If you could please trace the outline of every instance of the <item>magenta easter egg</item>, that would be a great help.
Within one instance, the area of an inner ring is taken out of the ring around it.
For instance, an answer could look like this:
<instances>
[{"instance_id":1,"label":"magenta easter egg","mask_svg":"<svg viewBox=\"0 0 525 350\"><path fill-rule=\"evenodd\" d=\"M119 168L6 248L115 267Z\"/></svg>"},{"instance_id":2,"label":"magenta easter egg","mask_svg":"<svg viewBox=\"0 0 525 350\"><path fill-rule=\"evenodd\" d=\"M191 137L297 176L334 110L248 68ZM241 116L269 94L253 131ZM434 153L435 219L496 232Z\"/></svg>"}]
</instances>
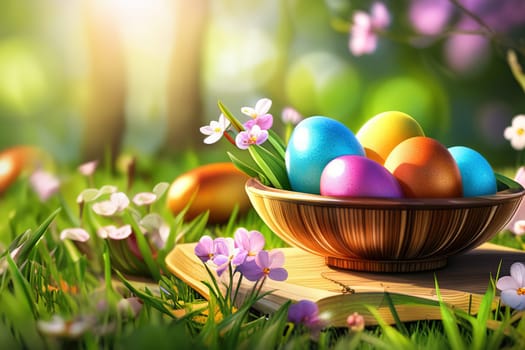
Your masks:
<instances>
[{"instance_id":1,"label":"magenta easter egg","mask_svg":"<svg viewBox=\"0 0 525 350\"><path fill-rule=\"evenodd\" d=\"M346 155L335 158L326 165L321 174L320 189L321 195L343 197L367 197L400 198L404 196L400 185L397 180L387 169L377 162L362 156Z\"/></svg>"}]
</instances>

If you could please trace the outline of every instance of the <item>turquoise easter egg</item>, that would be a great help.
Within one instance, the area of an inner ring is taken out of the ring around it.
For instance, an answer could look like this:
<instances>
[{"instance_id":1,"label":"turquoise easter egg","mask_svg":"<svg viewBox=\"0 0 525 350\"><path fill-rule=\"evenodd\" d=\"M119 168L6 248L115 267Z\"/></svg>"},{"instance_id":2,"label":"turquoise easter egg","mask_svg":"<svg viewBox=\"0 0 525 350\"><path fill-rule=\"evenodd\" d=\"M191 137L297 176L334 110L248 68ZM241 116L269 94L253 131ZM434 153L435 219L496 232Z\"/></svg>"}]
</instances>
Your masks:
<instances>
[{"instance_id":1,"label":"turquoise easter egg","mask_svg":"<svg viewBox=\"0 0 525 350\"><path fill-rule=\"evenodd\" d=\"M470 148L463 146L456 146L448 148L448 149L457 164L460 171L463 191L463 196L468 197L496 194L497 189L497 184L494 172L488 161L478 152Z\"/></svg>"},{"instance_id":2,"label":"turquoise easter egg","mask_svg":"<svg viewBox=\"0 0 525 350\"><path fill-rule=\"evenodd\" d=\"M322 116L313 116L304 119L295 127L290 137L287 147L285 157L286 169L292 190L299 192L303 192L316 194L320 194L320 180L323 169L334 158L345 155L354 155L365 156L364 149L356 138L353 132L342 123L334 119Z\"/></svg>"}]
</instances>

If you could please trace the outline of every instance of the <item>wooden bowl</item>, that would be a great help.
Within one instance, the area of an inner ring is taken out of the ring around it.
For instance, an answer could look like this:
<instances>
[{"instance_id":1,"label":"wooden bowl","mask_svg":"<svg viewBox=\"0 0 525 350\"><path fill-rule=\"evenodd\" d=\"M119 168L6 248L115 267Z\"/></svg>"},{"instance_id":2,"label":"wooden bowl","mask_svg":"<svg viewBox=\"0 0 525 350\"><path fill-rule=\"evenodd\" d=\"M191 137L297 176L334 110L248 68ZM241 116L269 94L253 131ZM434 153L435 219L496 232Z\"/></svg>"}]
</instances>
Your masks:
<instances>
[{"instance_id":1,"label":"wooden bowl","mask_svg":"<svg viewBox=\"0 0 525 350\"><path fill-rule=\"evenodd\" d=\"M253 207L269 228L290 245L324 257L328 266L352 270L372 272L411 272L437 269L445 266L448 257L470 250L487 241L503 229L519 206L525 191L518 183L498 174L498 191L495 195L465 198L407 198L399 199L365 198L345 198L324 196L276 189L262 184L254 178L248 180L245 187Z\"/></svg>"}]
</instances>

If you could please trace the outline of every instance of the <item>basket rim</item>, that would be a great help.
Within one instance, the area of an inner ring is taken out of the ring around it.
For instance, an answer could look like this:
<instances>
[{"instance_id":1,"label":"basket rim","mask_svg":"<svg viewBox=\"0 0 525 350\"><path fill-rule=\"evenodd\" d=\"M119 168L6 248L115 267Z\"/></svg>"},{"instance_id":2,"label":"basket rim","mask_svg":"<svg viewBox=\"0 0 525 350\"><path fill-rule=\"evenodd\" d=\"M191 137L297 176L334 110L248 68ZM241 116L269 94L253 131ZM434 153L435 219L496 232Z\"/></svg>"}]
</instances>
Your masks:
<instances>
[{"instance_id":1,"label":"basket rim","mask_svg":"<svg viewBox=\"0 0 525 350\"><path fill-rule=\"evenodd\" d=\"M248 194L275 200L295 203L305 205L358 208L395 209L405 209L409 208L420 209L446 208L450 209L463 208L482 207L500 205L507 202L521 199L525 194L525 189L518 183L500 174L497 174L498 187L499 191L493 195L470 197L446 198L395 198L345 197L325 196L316 194L297 192L289 190L279 189L265 185L261 181L256 178L252 178L248 179L245 185L245 189Z\"/></svg>"}]
</instances>

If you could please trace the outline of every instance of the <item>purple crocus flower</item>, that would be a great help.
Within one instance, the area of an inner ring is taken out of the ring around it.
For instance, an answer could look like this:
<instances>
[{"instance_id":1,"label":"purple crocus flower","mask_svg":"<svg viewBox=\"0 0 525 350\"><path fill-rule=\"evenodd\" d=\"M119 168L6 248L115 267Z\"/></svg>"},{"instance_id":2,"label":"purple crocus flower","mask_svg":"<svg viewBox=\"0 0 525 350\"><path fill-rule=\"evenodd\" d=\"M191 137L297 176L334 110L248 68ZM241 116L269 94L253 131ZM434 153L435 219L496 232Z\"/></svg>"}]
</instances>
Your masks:
<instances>
[{"instance_id":1,"label":"purple crocus flower","mask_svg":"<svg viewBox=\"0 0 525 350\"><path fill-rule=\"evenodd\" d=\"M225 238L220 237L215 239L214 243L215 247L215 254L212 260L217 267L216 271L219 277L226 270L234 258L237 254L238 249L234 248L234 241L231 237Z\"/></svg>"},{"instance_id":2,"label":"purple crocus flower","mask_svg":"<svg viewBox=\"0 0 525 350\"><path fill-rule=\"evenodd\" d=\"M321 321L319 317L319 311L318 306L315 302L308 300L301 300L294 304L290 305L288 312L288 321L298 325L298 324L302 324L311 329L319 329L321 326Z\"/></svg>"},{"instance_id":3,"label":"purple crocus flower","mask_svg":"<svg viewBox=\"0 0 525 350\"><path fill-rule=\"evenodd\" d=\"M255 259L246 262L242 265L238 267L245 278L251 281L257 281L264 277L267 277L276 281L283 281L287 279L288 273L286 269L282 267L284 263L284 252L277 250L266 251L262 250L257 255Z\"/></svg>"},{"instance_id":4,"label":"purple crocus flower","mask_svg":"<svg viewBox=\"0 0 525 350\"><path fill-rule=\"evenodd\" d=\"M246 149L252 145L259 145L265 142L268 138L268 131L263 129L258 125L254 125L253 127L247 130L240 132L236 137L235 142L238 148L242 149Z\"/></svg>"},{"instance_id":5,"label":"purple crocus flower","mask_svg":"<svg viewBox=\"0 0 525 350\"><path fill-rule=\"evenodd\" d=\"M235 245L239 250L236 259L237 265L243 264L246 259L251 260L255 259L258 253L264 248L265 242L264 236L259 232L254 230L250 231L242 227L237 229L234 235L234 239Z\"/></svg>"},{"instance_id":6,"label":"purple crocus flower","mask_svg":"<svg viewBox=\"0 0 525 350\"><path fill-rule=\"evenodd\" d=\"M200 260L205 263L210 260L214 258L215 254L215 249L214 240L209 236L206 235L201 237L199 241L194 250L195 253Z\"/></svg>"},{"instance_id":7,"label":"purple crocus flower","mask_svg":"<svg viewBox=\"0 0 525 350\"><path fill-rule=\"evenodd\" d=\"M497 282L496 286L501 292L501 299L504 304L516 310L525 310L525 264L517 262L512 264L510 268L510 276L501 277Z\"/></svg>"}]
</instances>

